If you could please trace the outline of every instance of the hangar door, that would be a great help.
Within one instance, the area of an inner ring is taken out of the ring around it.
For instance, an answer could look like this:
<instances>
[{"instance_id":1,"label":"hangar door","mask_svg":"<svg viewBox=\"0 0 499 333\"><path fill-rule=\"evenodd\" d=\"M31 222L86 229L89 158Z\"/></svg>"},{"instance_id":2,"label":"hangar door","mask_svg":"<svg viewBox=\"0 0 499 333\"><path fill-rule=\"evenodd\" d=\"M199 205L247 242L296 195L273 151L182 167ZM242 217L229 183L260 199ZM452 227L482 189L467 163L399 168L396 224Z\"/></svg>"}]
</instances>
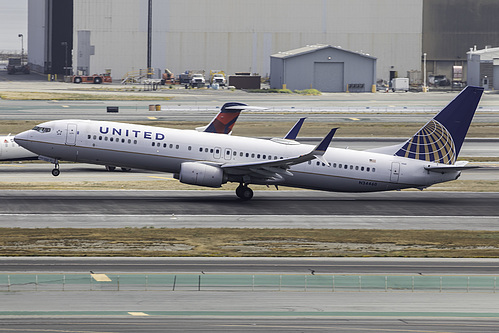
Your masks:
<instances>
[{"instance_id":1,"label":"hangar door","mask_svg":"<svg viewBox=\"0 0 499 333\"><path fill-rule=\"evenodd\" d=\"M325 92L341 92L345 91L344 83L344 63L340 62L314 62L314 88L320 91Z\"/></svg>"}]
</instances>

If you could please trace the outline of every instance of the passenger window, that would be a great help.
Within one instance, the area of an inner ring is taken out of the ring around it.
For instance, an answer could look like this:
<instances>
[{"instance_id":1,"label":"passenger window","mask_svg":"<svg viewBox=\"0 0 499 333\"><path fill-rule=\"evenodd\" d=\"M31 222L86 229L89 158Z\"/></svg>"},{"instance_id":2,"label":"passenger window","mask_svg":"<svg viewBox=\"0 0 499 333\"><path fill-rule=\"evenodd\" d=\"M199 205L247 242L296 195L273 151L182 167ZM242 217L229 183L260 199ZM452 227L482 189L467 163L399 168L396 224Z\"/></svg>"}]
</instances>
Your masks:
<instances>
[{"instance_id":1,"label":"passenger window","mask_svg":"<svg viewBox=\"0 0 499 333\"><path fill-rule=\"evenodd\" d=\"M173 148L173 144L170 144L169 147L171 150Z\"/></svg>"},{"instance_id":2,"label":"passenger window","mask_svg":"<svg viewBox=\"0 0 499 333\"><path fill-rule=\"evenodd\" d=\"M372 168L372 172L375 172L375 168Z\"/></svg>"},{"instance_id":3,"label":"passenger window","mask_svg":"<svg viewBox=\"0 0 499 333\"><path fill-rule=\"evenodd\" d=\"M176 145L176 149L179 149L179 145Z\"/></svg>"},{"instance_id":4,"label":"passenger window","mask_svg":"<svg viewBox=\"0 0 499 333\"><path fill-rule=\"evenodd\" d=\"M364 167L362 165L361 170L362 171L364 171Z\"/></svg>"},{"instance_id":5,"label":"passenger window","mask_svg":"<svg viewBox=\"0 0 499 333\"><path fill-rule=\"evenodd\" d=\"M367 167L366 170L368 173L370 171L370 167Z\"/></svg>"},{"instance_id":6,"label":"passenger window","mask_svg":"<svg viewBox=\"0 0 499 333\"><path fill-rule=\"evenodd\" d=\"M188 146L188 150L191 151L192 147L190 146Z\"/></svg>"}]
</instances>

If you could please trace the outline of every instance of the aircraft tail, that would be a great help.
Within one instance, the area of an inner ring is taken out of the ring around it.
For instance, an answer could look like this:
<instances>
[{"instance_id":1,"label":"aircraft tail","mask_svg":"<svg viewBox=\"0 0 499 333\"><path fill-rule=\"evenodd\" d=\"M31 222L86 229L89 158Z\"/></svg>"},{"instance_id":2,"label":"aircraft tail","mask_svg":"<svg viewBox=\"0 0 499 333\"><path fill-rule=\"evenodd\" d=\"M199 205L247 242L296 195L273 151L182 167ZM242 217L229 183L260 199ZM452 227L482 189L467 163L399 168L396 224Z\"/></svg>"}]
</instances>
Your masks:
<instances>
[{"instance_id":1,"label":"aircraft tail","mask_svg":"<svg viewBox=\"0 0 499 333\"><path fill-rule=\"evenodd\" d=\"M481 87L468 86L431 120L423 127L411 138L402 145L402 147L393 155L409 158L432 162L447 164L454 164L460 151L484 89Z\"/></svg>"},{"instance_id":2,"label":"aircraft tail","mask_svg":"<svg viewBox=\"0 0 499 333\"><path fill-rule=\"evenodd\" d=\"M224 103L221 110L206 127L202 127L197 130L206 132L224 134L230 134L235 123L240 113L244 108L246 104L235 102Z\"/></svg>"}]
</instances>

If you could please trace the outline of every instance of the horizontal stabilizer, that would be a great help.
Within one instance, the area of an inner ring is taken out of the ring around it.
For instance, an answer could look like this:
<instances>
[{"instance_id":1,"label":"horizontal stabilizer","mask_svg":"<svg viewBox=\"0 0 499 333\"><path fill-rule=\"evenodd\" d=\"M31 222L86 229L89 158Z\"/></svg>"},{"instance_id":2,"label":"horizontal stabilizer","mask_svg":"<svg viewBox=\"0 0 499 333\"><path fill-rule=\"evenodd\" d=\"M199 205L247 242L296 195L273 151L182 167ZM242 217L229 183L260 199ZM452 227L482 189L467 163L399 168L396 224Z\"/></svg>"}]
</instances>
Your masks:
<instances>
[{"instance_id":1,"label":"horizontal stabilizer","mask_svg":"<svg viewBox=\"0 0 499 333\"><path fill-rule=\"evenodd\" d=\"M464 166L450 165L448 166L431 166L425 167L425 170L433 172L445 173L466 170L471 169L482 168L479 166Z\"/></svg>"}]
</instances>

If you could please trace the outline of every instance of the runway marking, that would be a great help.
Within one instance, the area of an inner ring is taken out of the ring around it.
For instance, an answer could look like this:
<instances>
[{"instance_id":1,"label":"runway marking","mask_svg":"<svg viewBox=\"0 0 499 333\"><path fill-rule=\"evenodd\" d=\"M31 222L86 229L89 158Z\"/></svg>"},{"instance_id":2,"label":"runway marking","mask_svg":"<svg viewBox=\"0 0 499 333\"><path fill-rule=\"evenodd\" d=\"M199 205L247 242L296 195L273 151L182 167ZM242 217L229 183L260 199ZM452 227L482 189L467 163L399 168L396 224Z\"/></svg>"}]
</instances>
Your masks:
<instances>
[{"instance_id":1,"label":"runway marking","mask_svg":"<svg viewBox=\"0 0 499 333\"><path fill-rule=\"evenodd\" d=\"M361 119L357 118L348 118L355 121L359 121Z\"/></svg>"},{"instance_id":2,"label":"runway marking","mask_svg":"<svg viewBox=\"0 0 499 333\"><path fill-rule=\"evenodd\" d=\"M62 105L63 108L69 108L69 106L67 105Z\"/></svg>"},{"instance_id":3,"label":"runway marking","mask_svg":"<svg viewBox=\"0 0 499 333\"><path fill-rule=\"evenodd\" d=\"M92 278L96 281L101 282L111 282L112 280L105 274L101 274L91 273Z\"/></svg>"},{"instance_id":4,"label":"runway marking","mask_svg":"<svg viewBox=\"0 0 499 333\"><path fill-rule=\"evenodd\" d=\"M155 117L147 117L148 119L153 120L157 120L157 118Z\"/></svg>"},{"instance_id":5,"label":"runway marking","mask_svg":"<svg viewBox=\"0 0 499 333\"><path fill-rule=\"evenodd\" d=\"M149 178L153 178L167 180L176 180L176 179L168 177L154 176L148 176Z\"/></svg>"},{"instance_id":6,"label":"runway marking","mask_svg":"<svg viewBox=\"0 0 499 333\"><path fill-rule=\"evenodd\" d=\"M143 312L129 312L127 313L133 316L148 316L150 315Z\"/></svg>"}]
</instances>

